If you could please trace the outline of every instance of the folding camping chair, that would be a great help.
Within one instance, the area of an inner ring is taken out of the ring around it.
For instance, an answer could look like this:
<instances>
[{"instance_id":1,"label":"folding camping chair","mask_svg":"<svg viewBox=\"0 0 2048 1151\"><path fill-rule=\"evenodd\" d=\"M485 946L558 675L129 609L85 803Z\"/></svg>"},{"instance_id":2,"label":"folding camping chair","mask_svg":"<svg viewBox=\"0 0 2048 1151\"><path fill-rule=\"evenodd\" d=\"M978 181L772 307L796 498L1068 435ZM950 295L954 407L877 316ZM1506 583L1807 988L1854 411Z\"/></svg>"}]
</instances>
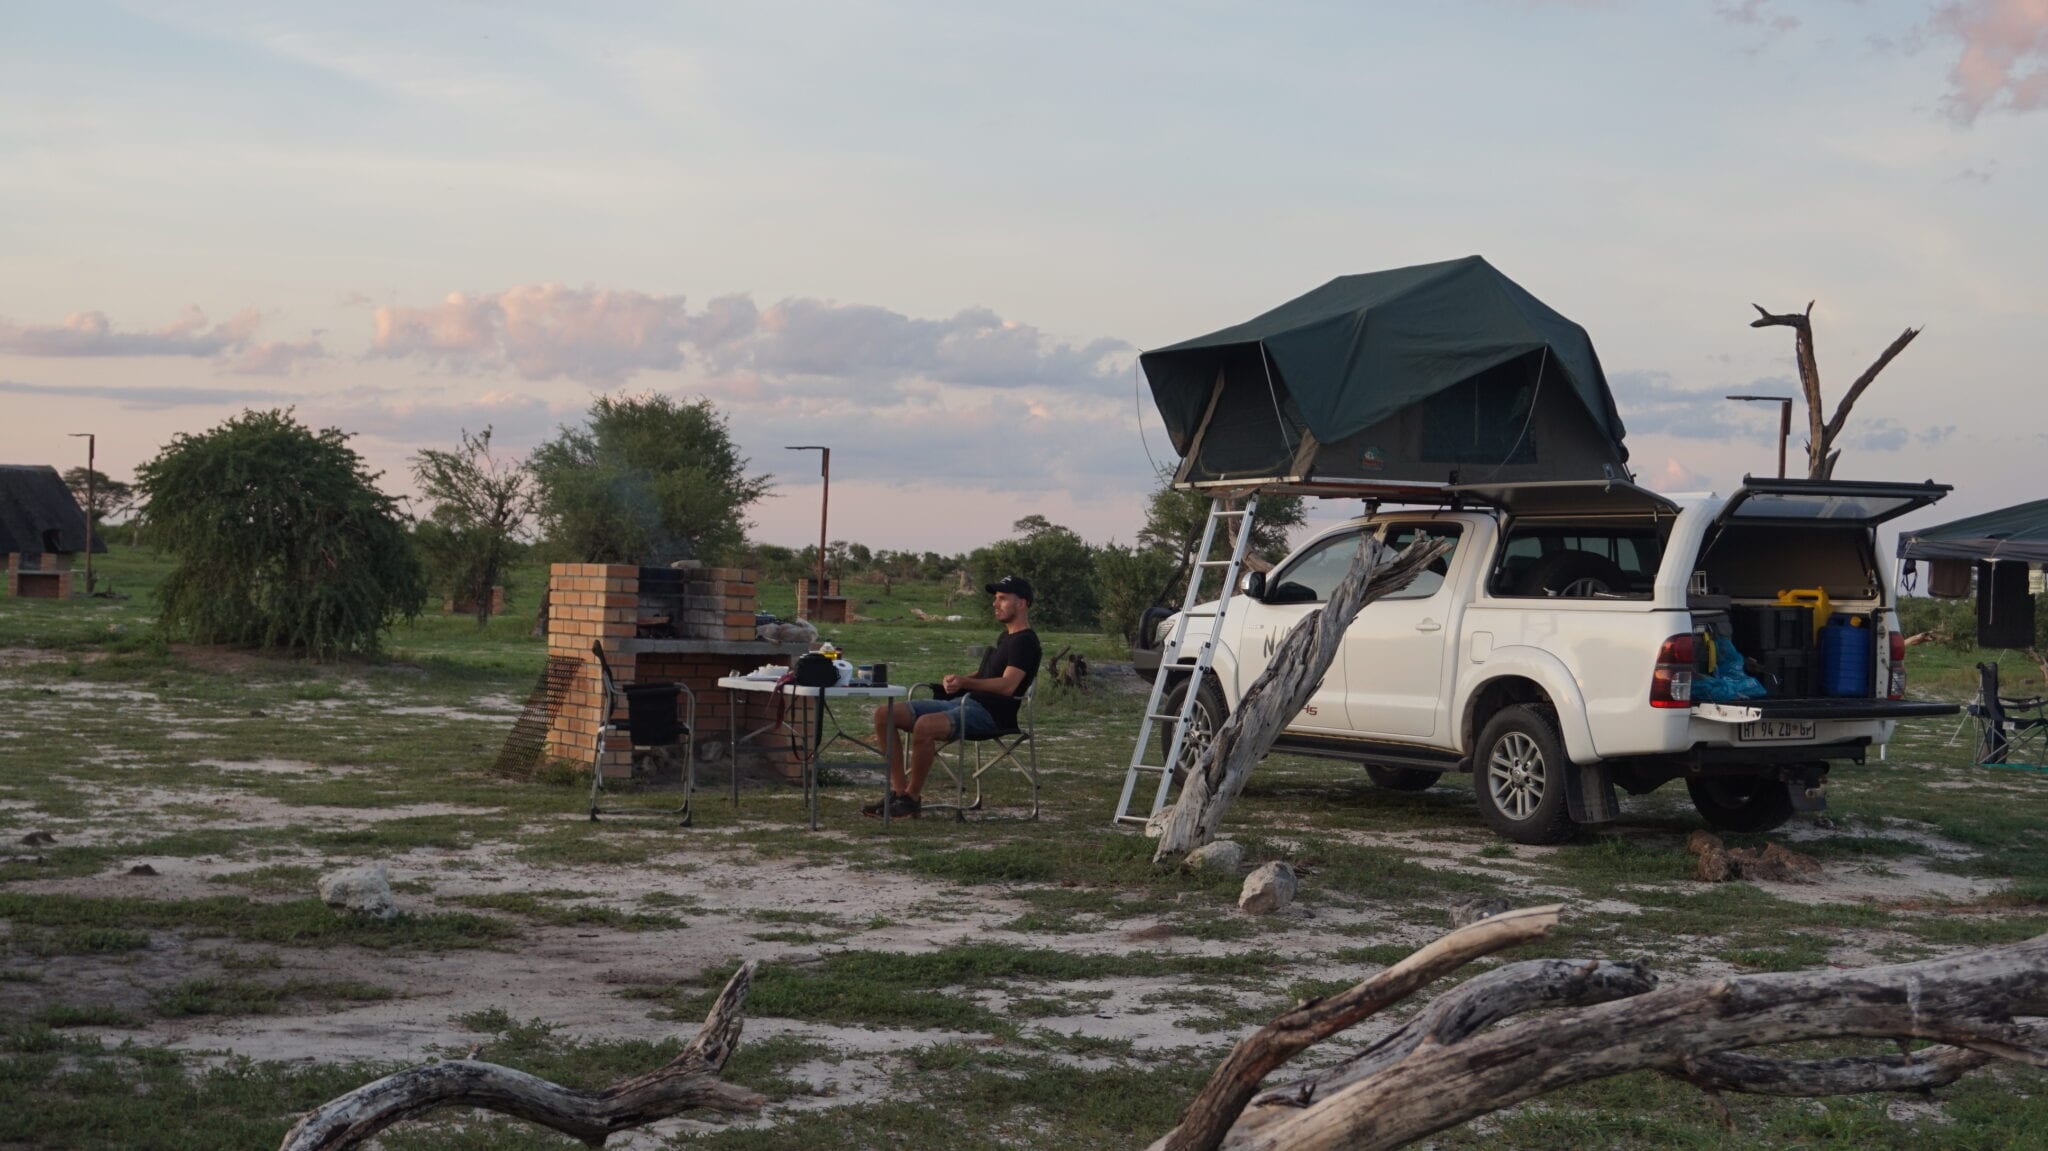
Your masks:
<instances>
[{"instance_id":1,"label":"folding camping chair","mask_svg":"<svg viewBox=\"0 0 2048 1151\"><path fill-rule=\"evenodd\" d=\"M1977 721L1978 735L1976 762L1978 766L1996 766L2048 771L2048 697L2017 698L2000 695L1998 663L1990 662L1976 665L1980 674L1980 696L1966 710Z\"/></svg>"},{"instance_id":2,"label":"folding camping chair","mask_svg":"<svg viewBox=\"0 0 2048 1151\"><path fill-rule=\"evenodd\" d=\"M589 799L589 819L596 823L601 815L677 817L681 826L690 827L693 820L695 695L685 682L619 686L615 681L599 640L593 642L591 650L600 670L602 709L593 742L592 783ZM672 758L674 747L681 744L683 764L683 794L679 809L599 806L604 787L604 758L607 734L627 733L634 751L650 750ZM683 719L677 723L676 703L679 696L687 703ZM618 718L622 709L627 718Z\"/></svg>"},{"instance_id":3,"label":"folding camping chair","mask_svg":"<svg viewBox=\"0 0 2048 1151\"><path fill-rule=\"evenodd\" d=\"M1027 779L1031 789L1031 808L1029 816L1019 818L1037 819L1040 811L1040 788L1035 739L1035 698L1036 682L1021 697L1017 724L984 737L955 739L941 745L936 762L955 784L957 800L955 804L925 804L924 811L951 810L957 819L965 819L967 813L983 809L982 780L987 771L1008 764ZM932 698L941 698L943 689L937 683L922 683L912 687L909 698L916 699L920 688L929 689ZM973 768L966 765L969 745L973 748ZM986 744L994 744L993 755L985 755ZM956 753L949 758L945 753L950 744ZM968 798L967 787L972 782L973 798Z\"/></svg>"}]
</instances>

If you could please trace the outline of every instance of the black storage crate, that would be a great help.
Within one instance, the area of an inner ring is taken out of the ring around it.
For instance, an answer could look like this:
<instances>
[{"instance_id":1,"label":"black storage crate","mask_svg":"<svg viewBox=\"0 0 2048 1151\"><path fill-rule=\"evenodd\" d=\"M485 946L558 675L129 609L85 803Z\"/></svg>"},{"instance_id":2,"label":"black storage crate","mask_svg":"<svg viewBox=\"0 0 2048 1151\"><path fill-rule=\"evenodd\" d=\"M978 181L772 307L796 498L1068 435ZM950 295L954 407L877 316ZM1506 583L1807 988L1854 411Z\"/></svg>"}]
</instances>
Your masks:
<instances>
[{"instance_id":1,"label":"black storage crate","mask_svg":"<svg viewBox=\"0 0 2048 1151\"><path fill-rule=\"evenodd\" d=\"M678 706L681 690L679 684L656 682L628 685L623 688L628 700L628 726L632 745L654 747L673 745L678 742L681 728L678 715Z\"/></svg>"},{"instance_id":2,"label":"black storage crate","mask_svg":"<svg viewBox=\"0 0 2048 1151\"><path fill-rule=\"evenodd\" d=\"M1768 654L1790 651L1804 652L1814 647L1813 616L1810 608L1795 606L1742 606L1733 609L1734 641L1744 655L1761 659Z\"/></svg>"},{"instance_id":3,"label":"black storage crate","mask_svg":"<svg viewBox=\"0 0 2048 1151\"><path fill-rule=\"evenodd\" d=\"M1783 698L1808 698L1815 694L1813 681L1814 659L1812 653L1802 650L1778 650L1755 658L1762 670L1758 673L1772 697Z\"/></svg>"}]
</instances>

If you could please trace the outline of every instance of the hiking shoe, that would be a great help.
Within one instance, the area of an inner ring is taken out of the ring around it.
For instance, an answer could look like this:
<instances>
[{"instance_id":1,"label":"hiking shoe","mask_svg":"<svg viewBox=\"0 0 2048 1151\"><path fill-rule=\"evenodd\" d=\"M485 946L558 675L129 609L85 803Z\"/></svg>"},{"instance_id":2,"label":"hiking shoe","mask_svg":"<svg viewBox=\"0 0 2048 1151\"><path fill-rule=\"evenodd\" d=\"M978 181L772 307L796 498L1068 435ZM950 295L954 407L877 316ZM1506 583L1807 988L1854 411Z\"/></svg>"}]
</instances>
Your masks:
<instances>
[{"instance_id":1,"label":"hiking shoe","mask_svg":"<svg viewBox=\"0 0 2048 1151\"><path fill-rule=\"evenodd\" d=\"M893 819L918 817L921 809L921 800L916 797L901 793L890 796L889 817Z\"/></svg>"},{"instance_id":2,"label":"hiking shoe","mask_svg":"<svg viewBox=\"0 0 2048 1151\"><path fill-rule=\"evenodd\" d=\"M876 800L868 802L861 807L861 815L879 818L882 814L885 803L898 799L899 794L891 791L888 800Z\"/></svg>"}]
</instances>

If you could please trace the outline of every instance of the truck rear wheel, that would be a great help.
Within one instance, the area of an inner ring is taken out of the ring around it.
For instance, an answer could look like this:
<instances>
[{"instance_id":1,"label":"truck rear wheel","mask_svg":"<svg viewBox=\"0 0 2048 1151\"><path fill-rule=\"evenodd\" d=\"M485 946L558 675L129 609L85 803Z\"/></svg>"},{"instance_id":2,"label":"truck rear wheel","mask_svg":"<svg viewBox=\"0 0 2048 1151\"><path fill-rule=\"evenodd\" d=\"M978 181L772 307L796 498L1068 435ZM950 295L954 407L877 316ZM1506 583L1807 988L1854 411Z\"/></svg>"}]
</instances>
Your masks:
<instances>
[{"instance_id":1,"label":"truck rear wheel","mask_svg":"<svg viewBox=\"0 0 2048 1151\"><path fill-rule=\"evenodd\" d=\"M1569 815L1566 792L1567 756L1553 720L1543 711L1528 705L1515 705L1498 711L1483 728L1474 750L1474 789L1482 818L1496 833L1520 843L1537 845L1558 843L1572 835L1575 826Z\"/></svg>"},{"instance_id":2,"label":"truck rear wheel","mask_svg":"<svg viewBox=\"0 0 2048 1151\"><path fill-rule=\"evenodd\" d=\"M1768 776L1724 776L1687 779L1687 788L1696 809L1708 825L1720 830L1736 832L1759 832L1771 830L1785 823L1793 813L1791 797L1784 782Z\"/></svg>"},{"instance_id":3,"label":"truck rear wheel","mask_svg":"<svg viewBox=\"0 0 2048 1151\"><path fill-rule=\"evenodd\" d=\"M1422 769L1373 765L1365 765L1366 773L1375 786L1393 791L1416 792L1425 790L1438 782L1441 773Z\"/></svg>"}]
</instances>

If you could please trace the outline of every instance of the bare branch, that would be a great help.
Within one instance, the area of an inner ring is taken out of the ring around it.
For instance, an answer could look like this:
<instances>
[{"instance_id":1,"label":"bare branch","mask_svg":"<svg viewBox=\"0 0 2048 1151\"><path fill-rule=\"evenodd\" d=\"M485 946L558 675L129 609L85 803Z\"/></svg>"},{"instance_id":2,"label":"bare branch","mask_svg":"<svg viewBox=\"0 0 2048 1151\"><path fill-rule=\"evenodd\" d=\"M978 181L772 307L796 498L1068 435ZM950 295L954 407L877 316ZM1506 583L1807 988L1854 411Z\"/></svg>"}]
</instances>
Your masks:
<instances>
[{"instance_id":1,"label":"bare branch","mask_svg":"<svg viewBox=\"0 0 2048 1151\"><path fill-rule=\"evenodd\" d=\"M1267 1075L1311 1045L1352 1026L1380 1010L1403 999L1432 980L1479 957L1544 936L1558 922L1559 904L1506 912L1455 930L1347 991L1331 997L1306 1001L1239 1043L1192 1102L1177 1127L1153 1146L1153 1151L1214 1151Z\"/></svg>"},{"instance_id":2,"label":"bare branch","mask_svg":"<svg viewBox=\"0 0 2048 1151\"><path fill-rule=\"evenodd\" d=\"M1823 401L1811 326L1810 316L1814 303L1811 299L1802 314L1773 314L1752 303L1760 318L1751 322L1751 327L1786 326L1795 329L1795 357L1809 422L1808 457L1808 472L1810 479L1824 476L1825 455L1829 440L1824 434Z\"/></svg>"},{"instance_id":3,"label":"bare branch","mask_svg":"<svg viewBox=\"0 0 2048 1151\"><path fill-rule=\"evenodd\" d=\"M1919 333L1921 329L1908 328L1902 332L1852 384L1839 403L1833 416L1827 422L1823 430L1824 440L1831 446L1833 441L1840 433L1853 406L1875 378Z\"/></svg>"},{"instance_id":4,"label":"bare branch","mask_svg":"<svg viewBox=\"0 0 2048 1151\"><path fill-rule=\"evenodd\" d=\"M306 1115L286 1135L280 1151L337 1151L354 1146L396 1123L447 1107L472 1107L501 1112L559 1131L594 1146L602 1146L609 1135L695 1108L729 1112L756 1111L767 1102L762 1096L716 1077L740 1040L746 996L757 964L749 960L728 981L695 1039L665 1066L597 1092L571 1089L512 1068L466 1059L412 1067L349 1092Z\"/></svg>"}]
</instances>

